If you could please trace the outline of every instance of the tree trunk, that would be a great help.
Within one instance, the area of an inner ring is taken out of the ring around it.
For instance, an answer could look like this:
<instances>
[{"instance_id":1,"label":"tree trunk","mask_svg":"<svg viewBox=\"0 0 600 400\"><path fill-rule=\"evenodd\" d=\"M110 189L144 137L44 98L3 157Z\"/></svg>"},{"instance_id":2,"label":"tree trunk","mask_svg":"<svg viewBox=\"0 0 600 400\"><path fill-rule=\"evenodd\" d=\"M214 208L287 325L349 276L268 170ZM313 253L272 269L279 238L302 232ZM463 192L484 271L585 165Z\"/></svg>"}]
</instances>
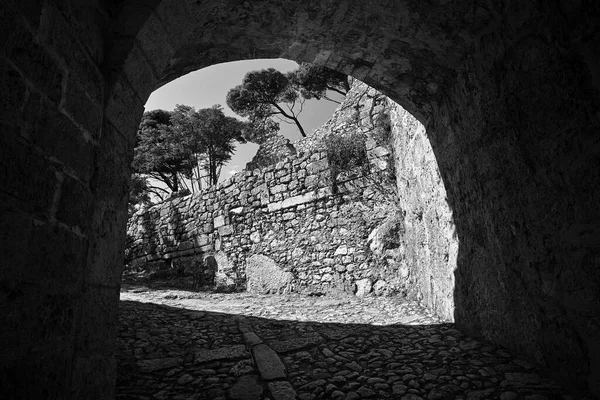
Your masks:
<instances>
[{"instance_id":1,"label":"tree trunk","mask_svg":"<svg viewBox=\"0 0 600 400\"><path fill-rule=\"evenodd\" d=\"M292 118L293 122L294 121L298 128L302 137L304 138L308 137L307 136L303 128L297 118L293 117Z\"/></svg>"},{"instance_id":2,"label":"tree trunk","mask_svg":"<svg viewBox=\"0 0 600 400\"><path fill-rule=\"evenodd\" d=\"M213 185L217 185L218 179L217 172L217 168L216 163L212 162L211 163L211 177L212 183Z\"/></svg>"},{"instance_id":3,"label":"tree trunk","mask_svg":"<svg viewBox=\"0 0 600 400\"><path fill-rule=\"evenodd\" d=\"M332 91L336 92L341 95L346 96L347 92L349 89L346 90L346 92L343 91L331 86L327 86L327 89ZM346 85L347 87L347 84Z\"/></svg>"},{"instance_id":4,"label":"tree trunk","mask_svg":"<svg viewBox=\"0 0 600 400\"><path fill-rule=\"evenodd\" d=\"M171 192L175 192L177 189L177 181L172 179L172 176L171 179L168 175L161 173L163 172L157 172L157 173L160 177L160 179L156 178L166 184L171 191Z\"/></svg>"},{"instance_id":5,"label":"tree trunk","mask_svg":"<svg viewBox=\"0 0 600 400\"><path fill-rule=\"evenodd\" d=\"M287 113L276 103L269 103L277 109L278 109L280 114L284 116L284 117L294 121L298 128L300 132L302 137L307 137L307 136L304 130L299 121L293 113L291 115Z\"/></svg>"},{"instance_id":6,"label":"tree trunk","mask_svg":"<svg viewBox=\"0 0 600 400\"><path fill-rule=\"evenodd\" d=\"M212 149L209 149L208 154L209 152L209 158L208 163L209 171L208 169L209 175L210 186L213 186L217 184L216 169L216 164L213 158L212 153Z\"/></svg>"},{"instance_id":7,"label":"tree trunk","mask_svg":"<svg viewBox=\"0 0 600 400\"><path fill-rule=\"evenodd\" d=\"M177 173L173 172L172 175L172 184L173 182L172 190L175 194L176 191L177 193L179 189L179 184L178 180Z\"/></svg>"}]
</instances>

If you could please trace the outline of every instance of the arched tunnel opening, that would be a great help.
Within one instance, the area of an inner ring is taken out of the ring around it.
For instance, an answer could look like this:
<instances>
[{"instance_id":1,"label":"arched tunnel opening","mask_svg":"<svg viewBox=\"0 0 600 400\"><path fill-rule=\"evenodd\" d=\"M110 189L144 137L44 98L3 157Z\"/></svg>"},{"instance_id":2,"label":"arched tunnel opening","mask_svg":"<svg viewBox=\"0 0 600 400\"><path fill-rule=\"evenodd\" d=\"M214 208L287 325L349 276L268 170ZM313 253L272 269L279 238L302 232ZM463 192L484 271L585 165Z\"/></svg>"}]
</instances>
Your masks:
<instances>
[{"instance_id":1,"label":"arched tunnel opening","mask_svg":"<svg viewBox=\"0 0 600 400\"><path fill-rule=\"evenodd\" d=\"M466 1L365 3L348 1L290 3L225 1L219 2L162 0L149 2L7 3L3 14L2 84L7 88L2 104L2 238L3 264L1 280L4 349L0 382L14 398L114 398L116 325L132 147L145 100L154 89L194 69L237 59L281 57L325 66L360 79L400 104L423 124L440 172L455 225L458 244L453 299L455 324L463 331L522 355L577 393L599 393L598 219L598 61L593 49L597 48L598 5L592 2L537 4L507 1L503 6ZM429 254L417 239L414 254L426 254L429 260L444 259L445 254ZM433 217L416 211L415 226ZM428 280L431 292L436 292L436 280ZM432 231L434 239L444 234Z\"/></svg>"},{"instance_id":2,"label":"arched tunnel opening","mask_svg":"<svg viewBox=\"0 0 600 400\"><path fill-rule=\"evenodd\" d=\"M485 357L477 351L481 344L464 336L450 324L442 324L453 319L453 278L458 246L439 170L423 125L399 105L356 79L349 79L349 89L330 119L303 139L284 144L279 135L263 142L246 169L215 186L139 209L128 221L125 271L121 292L117 346L117 396L198 396L202 398L258 398L265 396L340 398L382 397L424 394L447 396L476 387L446 375L469 357ZM437 363L432 355L450 351L453 345L472 349ZM433 371L440 377L440 384L401 378ZM500 349L485 351L497 351L503 363L513 362ZM277 370L277 385L270 383L272 369ZM518 373L521 367L515 365L503 373ZM399 362L405 364L402 374L397 372ZM487 395L497 390L486 386Z\"/></svg>"}]
</instances>

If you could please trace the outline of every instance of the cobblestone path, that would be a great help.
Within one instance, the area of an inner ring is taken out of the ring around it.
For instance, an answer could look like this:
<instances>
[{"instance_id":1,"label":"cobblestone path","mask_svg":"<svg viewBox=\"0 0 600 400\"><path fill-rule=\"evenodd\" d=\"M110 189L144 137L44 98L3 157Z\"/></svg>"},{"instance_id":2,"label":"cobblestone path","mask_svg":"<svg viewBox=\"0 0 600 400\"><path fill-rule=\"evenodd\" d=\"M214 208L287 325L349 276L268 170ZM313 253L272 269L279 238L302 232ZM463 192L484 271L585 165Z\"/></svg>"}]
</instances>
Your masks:
<instances>
[{"instance_id":1,"label":"cobblestone path","mask_svg":"<svg viewBox=\"0 0 600 400\"><path fill-rule=\"evenodd\" d=\"M426 400L447 399L497 399L508 400L579 399L541 376L531 364L515 358L503 350L465 336L451 325L442 323L418 305L393 298L340 298L297 296L263 296L244 293L232 294L197 293L178 290L150 290L142 286L126 285L122 289L119 315L117 399L233 399L246 400L377 399Z\"/></svg>"}]
</instances>

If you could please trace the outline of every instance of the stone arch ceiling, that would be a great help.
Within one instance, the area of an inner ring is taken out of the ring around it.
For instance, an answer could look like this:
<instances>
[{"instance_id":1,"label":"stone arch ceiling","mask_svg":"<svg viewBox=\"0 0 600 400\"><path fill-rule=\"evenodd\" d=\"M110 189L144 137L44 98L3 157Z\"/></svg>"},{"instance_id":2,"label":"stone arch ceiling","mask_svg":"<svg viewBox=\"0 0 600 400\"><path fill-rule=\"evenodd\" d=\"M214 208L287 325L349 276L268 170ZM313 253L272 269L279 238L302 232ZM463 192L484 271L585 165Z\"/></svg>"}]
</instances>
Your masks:
<instances>
[{"instance_id":1,"label":"stone arch ceiling","mask_svg":"<svg viewBox=\"0 0 600 400\"><path fill-rule=\"evenodd\" d=\"M260 1L188 1L166 0L159 3L154 14L148 6L125 3L118 11L117 23L113 27L116 40L105 68L118 70L124 56L129 56L129 80L138 87L139 96L144 100L152 90L186 73L218 63L247 59L284 57L299 62L307 61L321 64L353 76L385 92L422 120L426 119L432 108L430 102L435 102L454 78L455 70L471 40L488 30L496 11L477 6L472 2L462 2L459 7L449 2L395 1ZM152 65L147 71L138 66L148 62Z\"/></svg>"},{"instance_id":2,"label":"stone arch ceiling","mask_svg":"<svg viewBox=\"0 0 600 400\"><path fill-rule=\"evenodd\" d=\"M280 57L322 64L360 79L398 102L425 124L455 219L460 245L456 270L455 321L465 330L526 354L564 381L600 393L600 309L596 300L600 281L596 277L597 258L593 236L599 236L597 202L598 197L597 134L599 127L598 96L600 63L594 50L600 43L594 32L598 25L598 4L592 1L541 3L510 1L429 0L379 1L149 1L129 0L108 8L111 23L106 39L106 55L102 68L107 80L106 119L130 139L139 121L145 100L154 89L190 71L222 62L253 58Z\"/></svg>"},{"instance_id":3,"label":"stone arch ceiling","mask_svg":"<svg viewBox=\"0 0 600 400\"><path fill-rule=\"evenodd\" d=\"M195 69L222 62L261 57L281 57L323 64L354 76L389 95L424 123L456 223L455 322L468 334L480 336L534 361L563 383L600 395L600 208L600 56L600 3L596 0L565 1L479 0L330 1L138 0L24 1L6 0L0 16L2 80L12 97L2 103L2 190L4 250L13 255L0 284L15 288L20 297L6 306L16 332L3 336L11 357L8 368L60 392L79 391L79 398L109 398L114 375L114 343L127 197L134 138L148 95L157 87ZM427 225L433 242L444 241L437 229L440 216L433 210L420 220L408 214L414 226ZM69 325L40 322L32 304L51 307L51 315L66 315ZM56 287L49 288L46 262L56 263ZM42 334L25 341L32 333L58 332L57 342L48 342ZM29 245L37 241L36 248L58 251L42 258ZM438 248L429 255L444 262L446 254ZM420 246L418 234L414 236L414 246Z\"/></svg>"}]
</instances>

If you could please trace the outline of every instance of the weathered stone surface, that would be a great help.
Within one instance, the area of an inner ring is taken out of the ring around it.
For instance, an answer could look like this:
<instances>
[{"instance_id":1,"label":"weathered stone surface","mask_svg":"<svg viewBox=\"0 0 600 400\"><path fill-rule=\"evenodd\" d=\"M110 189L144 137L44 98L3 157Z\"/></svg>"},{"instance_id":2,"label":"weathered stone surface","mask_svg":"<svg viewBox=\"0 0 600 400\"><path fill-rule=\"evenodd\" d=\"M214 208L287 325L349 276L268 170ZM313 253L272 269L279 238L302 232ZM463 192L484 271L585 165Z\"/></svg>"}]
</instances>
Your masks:
<instances>
[{"instance_id":1,"label":"weathered stone surface","mask_svg":"<svg viewBox=\"0 0 600 400\"><path fill-rule=\"evenodd\" d=\"M297 350L314 347L318 345L323 342L323 338L318 334L314 333L312 334L307 334L300 338L284 340L271 341L269 344L272 349L279 353L284 353Z\"/></svg>"},{"instance_id":2,"label":"weathered stone surface","mask_svg":"<svg viewBox=\"0 0 600 400\"><path fill-rule=\"evenodd\" d=\"M268 204L268 212L274 212L283 209L293 207L311 202L331 195L331 189L327 188L320 188L320 189L306 193L302 195L294 196L278 202L273 202Z\"/></svg>"},{"instance_id":3,"label":"weathered stone surface","mask_svg":"<svg viewBox=\"0 0 600 400\"><path fill-rule=\"evenodd\" d=\"M255 333L251 332L247 332L245 333L244 334L244 339L247 344L252 346L263 343L262 342L262 341Z\"/></svg>"},{"instance_id":4,"label":"weathered stone surface","mask_svg":"<svg viewBox=\"0 0 600 400\"><path fill-rule=\"evenodd\" d=\"M425 127L405 110L396 105L392 110L391 116L393 133L403 131L403 135L394 135L394 149L400 207L406 214L402 226L404 233L400 239L406 261L402 263L408 269L403 269L399 275L401 279L410 275L410 282L407 286L411 296L423 299L427 305L449 320L454 319L454 271L457 267L457 261L459 246L455 223L447 198L446 192ZM389 239L387 227L383 226L374 233L371 248L375 251L382 251Z\"/></svg>"},{"instance_id":5,"label":"weathered stone surface","mask_svg":"<svg viewBox=\"0 0 600 400\"><path fill-rule=\"evenodd\" d=\"M265 344L260 344L252 348L252 352L258 369L262 378L268 381L272 380L285 378L285 367L275 351Z\"/></svg>"},{"instance_id":6,"label":"weathered stone surface","mask_svg":"<svg viewBox=\"0 0 600 400\"><path fill-rule=\"evenodd\" d=\"M261 240L261 234L259 232L255 232L250 235L250 240L255 243L259 243Z\"/></svg>"},{"instance_id":7,"label":"weathered stone surface","mask_svg":"<svg viewBox=\"0 0 600 400\"><path fill-rule=\"evenodd\" d=\"M269 389L275 400L297 400L296 393L293 387L290 383L286 381L280 382L270 382L268 385Z\"/></svg>"},{"instance_id":8,"label":"weathered stone surface","mask_svg":"<svg viewBox=\"0 0 600 400\"><path fill-rule=\"evenodd\" d=\"M290 140L281 136L281 135L276 134L267 137L261 142L258 150L251 161L247 163L245 169L248 170L252 170L265 167L274 164L283 160L287 157L292 156L296 154L296 150Z\"/></svg>"},{"instance_id":9,"label":"weathered stone surface","mask_svg":"<svg viewBox=\"0 0 600 400\"><path fill-rule=\"evenodd\" d=\"M234 290L236 283L235 277L236 275L234 266L227 255L223 251L218 251L214 256L210 256L205 259L205 263L212 269L216 271L215 276L215 286L220 289L229 290Z\"/></svg>"},{"instance_id":10,"label":"weathered stone surface","mask_svg":"<svg viewBox=\"0 0 600 400\"><path fill-rule=\"evenodd\" d=\"M233 228L230 226L221 226L218 230L219 235L224 236L228 236L233 234Z\"/></svg>"},{"instance_id":11,"label":"weathered stone surface","mask_svg":"<svg viewBox=\"0 0 600 400\"><path fill-rule=\"evenodd\" d=\"M214 219L213 223L215 229L219 228L225 225L225 217L223 216L219 216L215 218Z\"/></svg>"},{"instance_id":12,"label":"weathered stone surface","mask_svg":"<svg viewBox=\"0 0 600 400\"><path fill-rule=\"evenodd\" d=\"M229 394L230 394L231 399L238 400L261 400L263 391L262 387L258 383L258 377L250 375L242 375L230 390Z\"/></svg>"},{"instance_id":13,"label":"weathered stone surface","mask_svg":"<svg viewBox=\"0 0 600 400\"><path fill-rule=\"evenodd\" d=\"M552 389L552 383L547 380L542 378L539 374L533 373L505 373L505 379L501 383L501 387L511 388L509 387L518 388L529 388L533 389L537 388L541 388Z\"/></svg>"},{"instance_id":14,"label":"weathered stone surface","mask_svg":"<svg viewBox=\"0 0 600 400\"><path fill-rule=\"evenodd\" d=\"M118 363L128 367L133 353L137 359L153 359L156 353L154 344L169 343L168 352L179 357L188 354L188 342L182 339L192 334L195 341L218 343L220 347L237 345L242 332L248 346L248 336L262 339L275 350L273 338L294 336L294 340L314 342L305 348L290 348L278 355L285 366L285 377L269 382L255 372L264 361L269 366L279 364L272 351L265 347L271 356L265 357L255 354L255 361L248 357L238 360L217 360L201 365L186 363L173 368L152 372L131 368L119 368L117 398L132 394L148 397L177 398L209 388L211 397L240 398L257 398L260 386L264 390L260 398L287 399L316 399L315 392L332 399L399 398L408 394L429 400L458 398L487 399L492 398L538 400L554 398L582 398L578 396L568 397L566 389L540 377L535 367L488 343L465 336L450 324L440 324L440 320L418 303L392 297L332 299L313 296L258 296L245 293L204 293L200 302L186 291L161 288L140 291L137 284L128 284L121 293L123 299L118 340ZM416 317L414 326L397 324L407 317ZM231 318L232 309L241 310L242 314ZM311 341L317 331L322 336L321 341ZM178 298L173 300L165 294L177 292ZM143 381L145 385L131 385L132 381ZM332 326L343 334L331 334ZM170 328L156 330L160 325ZM204 311L208 304L211 311Z\"/></svg>"},{"instance_id":15,"label":"weathered stone surface","mask_svg":"<svg viewBox=\"0 0 600 400\"><path fill-rule=\"evenodd\" d=\"M388 286L388 283L384 280L381 279L377 280L373 286L373 290L374 294L379 296L384 295Z\"/></svg>"},{"instance_id":16,"label":"weathered stone surface","mask_svg":"<svg viewBox=\"0 0 600 400\"><path fill-rule=\"evenodd\" d=\"M183 360L178 358L156 358L158 359L142 360L138 361L137 364L141 371L146 372L152 372L166 369L174 367L182 364Z\"/></svg>"},{"instance_id":17,"label":"weathered stone surface","mask_svg":"<svg viewBox=\"0 0 600 400\"><path fill-rule=\"evenodd\" d=\"M247 260L246 267L247 290L251 292L260 293L289 293L290 287L293 277L291 273L283 271L280 267L276 265L274 261L268 257L260 255L254 255Z\"/></svg>"},{"instance_id":18,"label":"weathered stone surface","mask_svg":"<svg viewBox=\"0 0 600 400\"><path fill-rule=\"evenodd\" d=\"M194 362L198 364L199 363L204 363L213 361L218 360L226 360L239 359L244 358L250 356L244 345L236 345L214 349L206 349L196 350L195 355Z\"/></svg>"},{"instance_id":19,"label":"weathered stone surface","mask_svg":"<svg viewBox=\"0 0 600 400\"><path fill-rule=\"evenodd\" d=\"M367 278L366 278L356 281L356 296L361 297L363 297L371 293L372 289L372 283L371 279Z\"/></svg>"}]
</instances>

